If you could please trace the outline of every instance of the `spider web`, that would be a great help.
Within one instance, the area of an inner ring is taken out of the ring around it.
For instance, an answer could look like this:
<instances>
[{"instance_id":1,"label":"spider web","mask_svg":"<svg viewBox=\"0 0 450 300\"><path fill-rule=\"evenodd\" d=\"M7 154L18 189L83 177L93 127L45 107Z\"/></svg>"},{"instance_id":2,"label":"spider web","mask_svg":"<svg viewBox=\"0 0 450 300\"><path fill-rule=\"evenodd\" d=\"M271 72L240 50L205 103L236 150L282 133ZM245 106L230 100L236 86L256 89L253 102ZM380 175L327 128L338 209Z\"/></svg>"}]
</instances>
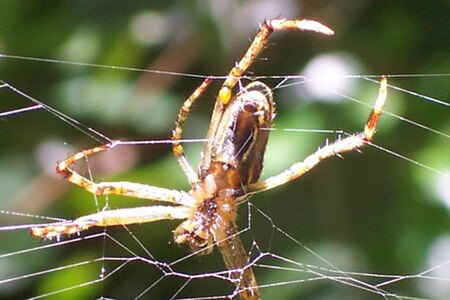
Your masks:
<instances>
[{"instance_id":1,"label":"spider web","mask_svg":"<svg viewBox=\"0 0 450 300\"><path fill-rule=\"evenodd\" d=\"M96 198L54 175L54 163L79 150L115 139L128 140L130 144L94 157L78 165L83 174L96 180L129 180L170 188L187 189L187 181L170 153L170 131L181 101L166 94L153 91L151 97L139 98L138 104L160 100L151 106L132 111L138 121L130 125L125 111L121 111L109 82L98 80L84 84L77 80L63 90L74 93L50 95L2 77L1 145L10 152L1 158L2 200L0 204L0 275L0 298L41 299L55 298L160 299L213 299L230 298L238 294L217 250L206 256L199 256L172 243L172 231L179 222L169 221L125 227L90 230L79 235L48 241L33 239L26 231L35 224L52 223L108 208L127 207L147 204L142 200L124 199L120 197ZM362 154L353 153L325 162L299 181L254 196L239 208L239 234L250 257L250 264L254 269L263 299L279 298L284 299L445 299L450 287L450 237L448 233L449 179L448 74L388 74L389 86L388 104L373 145L362 150ZM291 75L257 77L274 88L279 113L267 149L264 178L300 160L330 139L362 129L370 109L363 104L372 104L375 98L379 76L359 75L345 76L346 81L356 82L359 88L353 94L327 85L327 97L338 99L339 103L311 102L298 105L299 94L312 98L309 88L316 83L324 84L329 78ZM183 142L194 166L202 147L202 140L208 127L208 110L198 103L188 121L186 130L188 138ZM119 83L121 74L131 71L140 75L137 85L147 71L135 69L120 70L116 65L73 65L66 61L54 61L57 67L89 69L99 73L105 67L113 70ZM157 71L150 72L158 80L186 78L192 91L204 75ZM26 63L37 69L42 67L39 58L22 58L15 63ZM81 102L99 90L106 91L93 102ZM214 99L213 91L200 100ZM34 152L23 151L33 146ZM214 78L220 84L221 75ZM149 140L147 128L153 134Z\"/></svg>"},{"instance_id":2,"label":"spider web","mask_svg":"<svg viewBox=\"0 0 450 300\"><path fill-rule=\"evenodd\" d=\"M35 223L62 221L51 212L43 214L32 203L44 197L50 197L61 188L52 186L69 184L54 178L42 179L50 174L35 174L32 183L24 184L22 190L3 206L1 234L6 244L0 255L2 268L1 291L6 296L22 291L20 298L46 298L52 296L94 297L120 299L125 298L139 299L149 297L210 299L236 296L229 272L224 269L218 250L208 256L198 256L171 244L171 232L177 222L166 222L102 230L94 230L57 241L40 241L32 238L25 232ZM448 235L437 236L428 247L428 262L424 259L422 264L411 263L411 267L391 268L387 270L374 270L356 245L341 240L325 232L323 237L308 237L308 228L297 230L301 226L316 226L320 217L307 215L326 213L328 209L314 207L319 201L326 201L318 206L333 204L336 199L309 200L314 197L305 192L282 200L277 191L270 191L256 196L240 208L240 235L248 249L263 297L271 298L281 294L285 298L322 294L370 298L403 299L436 299L430 287L448 287L450 259L441 253L448 249ZM390 149L388 143L382 141L383 125L390 126L388 122L400 122L438 141L438 145L448 146L448 136L443 130L431 128L388 110L382 118L388 120L380 126L381 144L375 144L363 154L334 162L338 164L347 164L354 160L363 160L364 155L377 155L381 164L388 165L390 160L404 168L415 170L424 176L448 183L448 175L444 167L449 158L444 156L434 164L432 159L417 159L404 156L402 152ZM22 108L31 110L40 117L57 117L58 122L74 127L84 135L102 142L110 141L108 137L34 98L4 81L1 92L27 103L21 108L2 111L4 122L11 123L20 118L30 119L30 114ZM282 163L269 161L284 136L290 141L316 136L323 141L323 134L344 134L343 130L312 130L280 127L278 122L274 129L266 165L271 173L273 168L283 169ZM67 195L63 189L64 203L51 205L64 206L71 202L84 202L91 213L93 209L113 208L124 205L123 199L95 199L84 192L74 191ZM88 175L96 179L111 176L110 172L122 172L115 170L98 170L97 165L112 165L120 158L126 161L127 151L118 149L107 154L105 158L90 157L84 168ZM389 103L402 94L431 106L449 106L445 102L395 84L395 78L408 79L408 75L390 76ZM322 171L300 181L304 190L328 184L324 174L337 166L325 163ZM150 164L149 174L155 172L178 173L175 158L164 158ZM294 86L307 85L310 81L295 76L281 76L273 88L284 91ZM130 141L130 148L170 146L170 140ZM370 166L356 166L364 180L370 181ZM355 105L364 101L335 91L330 91ZM379 190L390 188L373 179L373 189ZM369 83L375 80L363 75L351 76ZM377 245L377 251L392 253L392 249ZM186 139L185 144L193 143L196 153L197 139ZM325 222L336 223L332 215L325 218ZM447 75L436 75L430 79L446 79ZM143 202L125 200L125 206ZM376 239L377 230L366 240ZM374 210L367 208L362 213L372 214ZM64 146L63 155L73 150ZM269 81L278 76L264 76ZM53 143L46 143L46 147L52 149ZM47 149L52 155L58 151ZM319 181L315 186L309 181ZM387 215L380 215L387 222ZM371 191L362 197L370 197ZM396 201L394 196L388 202ZM407 221L414 224L414 218ZM408 255L407 249L402 255ZM365 226L362 219L360 226Z\"/></svg>"}]
</instances>

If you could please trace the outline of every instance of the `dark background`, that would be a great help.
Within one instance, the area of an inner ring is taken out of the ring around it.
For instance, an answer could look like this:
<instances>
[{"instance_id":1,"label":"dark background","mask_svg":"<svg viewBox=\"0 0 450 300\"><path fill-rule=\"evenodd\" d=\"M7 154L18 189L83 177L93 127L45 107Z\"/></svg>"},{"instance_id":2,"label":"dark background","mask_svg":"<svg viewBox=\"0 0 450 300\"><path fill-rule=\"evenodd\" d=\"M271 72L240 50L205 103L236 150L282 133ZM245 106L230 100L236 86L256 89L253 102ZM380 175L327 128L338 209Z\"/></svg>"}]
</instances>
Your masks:
<instances>
[{"instance_id":1,"label":"dark background","mask_svg":"<svg viewBox=\"0 0 450 300\"><path fill-rule=\"evenodd\" d=\"M255 75L299 74L313 57L323 54L336 55L358 65L352 74L423 74L388 78L391 85L448 102L450 92L448 76L450 70L448 22L449 1L286 1L271 1L2 1L0 5L0 53L22 56L204 75L224 75L241 56L264 19L281 16L319 20L336 30L335 36L328 38L309 33L275 33L262 57L250 70ZM352 153L323 163L302 179L254 197L240 208L239 227L245 230L250 215L251 228L240 236L248 250L253 246L253 258L260 252L275 254L293 261L299 265L267 257L260 260L260 264L300 269L296 272L255 266L256 274L264 299L380 299L379 295L327 279L302 281L315 276L305 265L335 269L305 249L304 245L341 270L377 274L404 275L417 274L449 259L439 256L439 250L450 254L448 205L436 191L437 182L448 183L447 177L369 146L360 153ZM201 83L201 78L42 62L0 57L0 79L111 138L137 140L169 139L181 103ZM165 221L153 224L130 226L131 234L123 228L107 229L107 239L100 237L79 241L72 237L67 245L42 249L34 248L56 243L31 238L26 230L0 231L0 299L25 298L55 291L99 278L103 257L149 257L133 236L159 261L171 264L174 271L195 274L224 270L219 251L207 256L186 257L188 250L173 244L171 232L179 222ZM0 118L0 210L31 214L23 217L0 213L1 225L47 222L30 215L72 218L96 211L93 196L54 175L55 163L76 151L104 143L105 139L96 140L43 110ZM170 144L117 148L107 155L90 158L89 165L95 180L127 180L178 189L188 189L187 182L171 153ZM304 84L275 90L277 102L276 128L361 130L370 109L341 98L337 104L314 98L303 89ZM390 116L383 116L375 144L447 173L450 165L448 138L400 121ZM126 262L114 260L102 263L109 277L101 282L56 295L54 299L135 298L164 274L154 265L141 261ZM272 132L263 176L267 177L302 159L337 134L286 132ZM448 108L390 88L387 110L449 134ZM404 296L444 299L448 288L448 280L405 279L382 287L387 291ZM208 127L210 114L220 81L216 81L194 108L186 126L186 138L203 138ZM234 291L230 282L209 278L191 280L176 298L225 295ZM164 299L172 297L188 281L178 276L166 276L144 295L143 299ZM377 85L365 80L352 78L353 89L347 95L370 104L376 99ZM5 88L0 91L0 113L31 105L24 97ZM109 208L146 205L146 201L109 197ZM12 281L4 280L79 262L87 264ZM202 144L191 144L186 149L194 164L198 161ZM135 27L138 35L152 33L151 28L157 28L146 44L138 42L131 32ZM389 279L353 276L372 285ZM281 79L267 79L266 83L273 88ZM33 249L29 253L6 256L24 249ZM87 168L80 163L79 171L88 176ZM90 236L102 230L92 230L81 235ZM317 268L320 274L339 276ZM140 15L145 22L141 27L137 26ZM288 285L274 286L279 282L289 281ZM101 210L106 199L99 199Z\"/></svg>"}]
</instances>

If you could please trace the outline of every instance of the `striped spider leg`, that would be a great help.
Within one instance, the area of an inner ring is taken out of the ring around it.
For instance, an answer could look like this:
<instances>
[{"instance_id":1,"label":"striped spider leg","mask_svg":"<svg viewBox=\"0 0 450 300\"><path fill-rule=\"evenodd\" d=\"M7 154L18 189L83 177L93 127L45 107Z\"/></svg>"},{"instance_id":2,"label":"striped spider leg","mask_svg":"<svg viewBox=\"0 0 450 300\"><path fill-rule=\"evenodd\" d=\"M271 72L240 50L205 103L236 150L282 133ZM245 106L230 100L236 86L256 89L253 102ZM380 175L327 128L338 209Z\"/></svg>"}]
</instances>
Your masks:
<instances>
[{"instance_id":1,"label":"striped spider leg","mask_svg":"<svg viewBox=\"0 0 450 300\"><path fill-rule=\"evenodd\" d=\"M316 166L319 163L325 159L334 156L338 156L343 153L356 150L371 142L376 131L376 127L382 112L387 96L387 79L382 75L378 96L374 105L371 113L363 131L352 135L349 135L342 139L339 139L330 144L327 143L326 145L310 155L302 161L294 164L284 171L277 175L268 178L262 181L248 185L245 189L246 192L251 194L271 189L289 182L300 177Z\"/></svg>"},{"instance_id":2,"label":"striped spider leg","mask_svg":"<svg viewBox=\"0 0 450 300\"><path fill-rule=\"evenodd\" d=\"M253 193L273 188L300 177L322 160L329 157L360 148L372 139L386 96L386 81L383 77L378 99L363 133L354 134L324 147L306 158L303 162L295 164L282 173L258 182L263 166L263 160L269 133L266 129L271 127L274 116L275 106L270 88L263 83L255 81L233 94L233 90L239 79L250 66L262 50L272 32L292 29L313 31L327 35L333 34L332 30L316 21L300 20L272 19L264 22L249 48L241 60L231 70L218 93L198 172L194 171L188 160L180 143L183 131L183 126L189 114L191 107L211 82L211 78L207 78L182 105L173 135L173 151L192 188L187 192L166 189L148 185L129 182L102 182L96 183L82 176L73 170L72 166L76 161L99 152L111 149L121 142L100 146L79 152L58 164L57 171L73 183L96 195L115 194L164 202L168 205L156 205L103 211L78 218L72 221L46 226L32 228L32 235L40 237L49 238L76 233L94 226L106 226L145 223L166 219L179 219L183 221L173 233L176 243L189 245L192 250L202 254L211 253L213 245L218 245L241 299L259 299L259 289L246 252L238 236L235 222L237 215L237 206Z\"/></svg>"},{"instance_id":3,"label":"striped spider leg","mask_svg":"<svg viewBox=\"0 0 450 300\"><path fill-rule=\"evenodd\" d=\"M189 194L183 191L171 190L149 185L123 181L119 182L102 182L96 183L84 177L72 169L72 165L79 160L95 154L101 152L109 150L120 144L120 140L115 142L108 144L81 151L71 156L57 165L56 171L70 181L97 196L113 194L144 199L166 202L171 205L158 205L108 210L80 217L72 221L63 222L41 227L40 226L31 228L31 235L37 237L41 237L49 239L63 235L75 234L94 226L99 226L104 227L108 226L134 224L146 223L166 219L185 219L189 217L196 201Z\"/></svg>"}]
</instances>

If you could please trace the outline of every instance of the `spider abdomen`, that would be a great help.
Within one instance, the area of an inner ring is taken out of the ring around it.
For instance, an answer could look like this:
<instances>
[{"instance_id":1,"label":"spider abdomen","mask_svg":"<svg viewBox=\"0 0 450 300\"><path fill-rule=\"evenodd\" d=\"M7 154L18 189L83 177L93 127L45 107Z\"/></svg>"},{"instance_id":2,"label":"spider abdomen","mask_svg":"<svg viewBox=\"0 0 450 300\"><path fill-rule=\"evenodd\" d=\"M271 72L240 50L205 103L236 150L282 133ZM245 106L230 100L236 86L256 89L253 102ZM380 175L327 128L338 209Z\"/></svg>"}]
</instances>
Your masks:
<instances>
[{"instance_id":1,"label":"spider abdomen","mask_svg":"<svg viewBox=\"0 0 450 300\"><path fill-rule=\"evenodd\" d=\"M268 129L271 127L275 109L271 89L263 83L255 81L243 88L229 104L225 107L220 120L216 127L210 130L209 136L214 136L213 140L205 146L200 171L200 178L204 179L210 174L215 174L218 167L224 169L227 167L234 169L237 173L239 185L243 186L257 181L260 175L263 164L263 158L268 138L269 133ZM235 183L227 188L236 188ZM218 183L218 187L225 185ZM217 181L222 180L217 177Z\"/></svg>"}]
</instances>

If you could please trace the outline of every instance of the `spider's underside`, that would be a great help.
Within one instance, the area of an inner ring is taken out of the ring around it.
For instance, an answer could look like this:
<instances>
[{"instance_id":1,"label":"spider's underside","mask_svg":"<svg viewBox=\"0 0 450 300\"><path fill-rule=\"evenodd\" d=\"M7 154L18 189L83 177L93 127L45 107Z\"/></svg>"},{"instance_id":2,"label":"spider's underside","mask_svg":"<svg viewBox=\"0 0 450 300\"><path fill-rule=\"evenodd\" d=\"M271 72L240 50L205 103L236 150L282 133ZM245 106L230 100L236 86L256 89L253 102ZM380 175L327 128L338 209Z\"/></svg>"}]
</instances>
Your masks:
<instances>
[{"instance_id":1,"label":"spider's underside","mask_svg":"<svg viewBox=\"0 0 450 300\"><path fill-rule=\"evenodd\" d=\"M263 165L263 158L268 138L269 131L261 128L270 128L274 117L275 106L270 88L258 81L252 82L233 96L233 90L240 78L259 54L273 31L290 29L315 31L327 35L333 34L332 30L316 21L302 20L271 19L264 22L254 40L244 56L229 73L218 94L199 168L198 174L193 170L186 157L180 142L184 123L190 111L190 108L211 82L210 78L206 79L185 102L181 108L176 127L173 133L173 151L191 185L191 190L187 192L166 189L148 185L129 182L104 182L96 183L82 176L73 170L71 165L83 158L115 147L120 141L79 152L58 164L57 171L72 182L96 195L115 194L165 202L169 205L156 205L103 211L77 218L73 221L32 228L32 235L39 237L50 238L76 233L94 226L112 226L152 222L165 219L177 219L184 220L174 232L174 240L180 244L188 244L194 252L205 253L212 251L213 244L218 246L237 288L236 292L244 299L259 299L259 291L255 276L249 264L247 254L238 236L235 223L237 206L252 194L278 186L300 177L325 158L361 148L372 140L386 97L387 82L383 76L378 98L363 132L348 136L326 145L309 156L302 162L297 163L279 174L258 182Z\"/></svg>"}]
</instances>

